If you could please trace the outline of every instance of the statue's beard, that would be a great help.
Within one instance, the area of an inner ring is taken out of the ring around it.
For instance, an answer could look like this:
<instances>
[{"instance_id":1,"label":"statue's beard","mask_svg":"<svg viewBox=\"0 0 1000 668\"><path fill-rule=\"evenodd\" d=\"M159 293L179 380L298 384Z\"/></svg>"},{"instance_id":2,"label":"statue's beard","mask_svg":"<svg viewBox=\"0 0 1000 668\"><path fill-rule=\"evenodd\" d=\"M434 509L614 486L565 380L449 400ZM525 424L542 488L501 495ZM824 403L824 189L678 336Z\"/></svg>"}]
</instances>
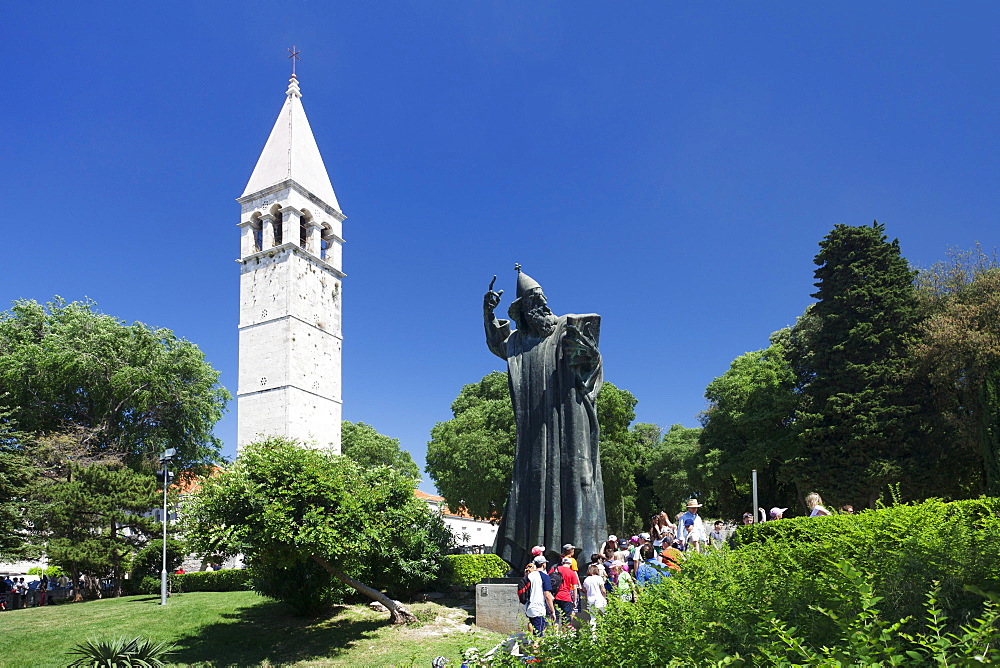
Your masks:
<instances>
[{"instance_id":1,"label":"statue's beard","mask_svg":"<svg viewBox=\"0 0 1000 668\"><path fill-rule=\"evenodd\" d=\"M523 311L523 323L519 323L526 332L533 337L542 338L549 336L555 331L557 325L558 319L546 304L541 304L532 309Z\"/></svg>"}]
</instances>

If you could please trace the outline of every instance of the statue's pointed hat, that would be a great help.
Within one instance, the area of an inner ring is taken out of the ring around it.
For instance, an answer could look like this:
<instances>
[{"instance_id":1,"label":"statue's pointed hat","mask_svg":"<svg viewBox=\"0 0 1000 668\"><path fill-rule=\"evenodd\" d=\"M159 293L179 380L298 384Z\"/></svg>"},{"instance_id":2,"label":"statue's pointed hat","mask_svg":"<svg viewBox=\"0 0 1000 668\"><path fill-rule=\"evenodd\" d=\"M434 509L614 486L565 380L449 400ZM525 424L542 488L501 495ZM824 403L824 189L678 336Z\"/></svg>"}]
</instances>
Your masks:
<instances>
[{"instance_id":1,"label":"statue's pointed hat","mask_svg":"<svg viewBox=\"0 0 1000 668\"><path fill-rule=\"evenodd\" d=\"M515 263L515 269L518 273L516 292L516 298L519 299L532 290L537 289L541 290L540 284L525 273L521 271L521 265Z\"/></svg>"}]
</instances>

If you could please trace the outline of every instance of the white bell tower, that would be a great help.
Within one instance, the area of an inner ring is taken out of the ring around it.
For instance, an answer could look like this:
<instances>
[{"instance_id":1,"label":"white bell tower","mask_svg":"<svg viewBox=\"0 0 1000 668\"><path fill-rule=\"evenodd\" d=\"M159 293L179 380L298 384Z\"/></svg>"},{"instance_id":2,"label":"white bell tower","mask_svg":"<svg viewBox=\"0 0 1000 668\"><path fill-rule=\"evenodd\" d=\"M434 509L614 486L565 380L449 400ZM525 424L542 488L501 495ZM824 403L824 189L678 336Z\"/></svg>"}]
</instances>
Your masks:
<instances>
[{"instance_id":1,"label":"white bell tower","mask_svg":"<svg viewBox=\"0 0 1000 668\"><path fill-rule=\"evenodd\" d=\"M342 406L341 377L342 330L341 325L342 239L343 216L302 105L298 81L293 73L286 93L287 97L242 196L237 200L241 206L239 361L237 400L238 444L240 448L264 435L280 435L298 439L308 445L340 451Z\"/></svg>"}]
</instances>

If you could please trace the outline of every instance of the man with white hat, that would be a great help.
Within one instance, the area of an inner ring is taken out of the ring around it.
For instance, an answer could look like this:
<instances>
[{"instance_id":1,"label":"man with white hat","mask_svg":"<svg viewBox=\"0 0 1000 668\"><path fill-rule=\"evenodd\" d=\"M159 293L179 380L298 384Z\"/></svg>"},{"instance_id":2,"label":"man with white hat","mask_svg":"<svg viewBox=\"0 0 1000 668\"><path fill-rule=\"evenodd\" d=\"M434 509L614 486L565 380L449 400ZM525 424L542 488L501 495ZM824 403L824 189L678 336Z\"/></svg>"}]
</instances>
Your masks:
<instances>
[{"instance_id":1,"label":"man with white hat","mask_svg":"<svg viewBox=\"0 0 1000 668\"><path fill-rule=\"evenodd\" d=\"M700 552L702 544L705 544L707 537L707 532L701 518L698 513L699 508L702 506L695 497L687 501L687 511L680 518L678 522L678 538L685 544L692 545L696 551Z\"/></svg>"}]
</instances>

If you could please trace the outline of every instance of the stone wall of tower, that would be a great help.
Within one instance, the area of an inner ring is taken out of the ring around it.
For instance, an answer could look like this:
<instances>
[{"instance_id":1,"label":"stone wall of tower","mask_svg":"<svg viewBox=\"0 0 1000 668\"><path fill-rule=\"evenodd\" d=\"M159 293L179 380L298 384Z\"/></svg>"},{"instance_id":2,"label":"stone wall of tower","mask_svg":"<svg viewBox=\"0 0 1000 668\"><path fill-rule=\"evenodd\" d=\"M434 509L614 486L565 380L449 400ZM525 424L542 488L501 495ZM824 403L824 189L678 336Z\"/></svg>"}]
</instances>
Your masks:
<instances>
[{"instance_id":1,"label":"stone wall of tower","mask_svg":"<svg viewBox=\"0 0 1000 668\"><path fill-rule=\"evenodd\" d=\"M276 210L283 209L307 216L330 243L322 258L299 246L299 235L276 246L258 249L244 237L240 282L239 365L237 400L239 448L263 435L283 435L319 447L340 450L342 393L341 388L341 356L342 340L341 317L340 227L343 216L318 202L310 202L307 194L288 187L243 200L243 227L246 231Z\"/></svg>"}]
</instances>

